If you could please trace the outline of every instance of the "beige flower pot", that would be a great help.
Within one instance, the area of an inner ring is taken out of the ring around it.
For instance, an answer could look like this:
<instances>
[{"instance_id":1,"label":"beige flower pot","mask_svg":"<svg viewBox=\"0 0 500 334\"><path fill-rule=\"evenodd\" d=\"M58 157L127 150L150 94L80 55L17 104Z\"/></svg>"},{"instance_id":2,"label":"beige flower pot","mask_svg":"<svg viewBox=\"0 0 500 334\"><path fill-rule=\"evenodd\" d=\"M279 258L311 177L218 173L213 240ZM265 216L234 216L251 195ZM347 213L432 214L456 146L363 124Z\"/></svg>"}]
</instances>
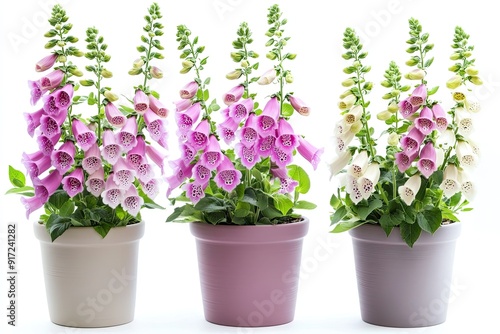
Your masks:
<instances>
[{"instance_id":1,"label":"beige flower pot","mask_svg":"<svg viewBox=\"0 0 500 334\"><path fill-rule=\"evenodd\" d=\"M139 242L144 233L145 223L141 223L112 229L104 239L92 227L71 227L61 236L52 243L44 225L34 224L34 234L40 242L47 299L51 321L60 325L75 327L103 327L124 324L134 320Z\"/></svg>"}]
</instances>

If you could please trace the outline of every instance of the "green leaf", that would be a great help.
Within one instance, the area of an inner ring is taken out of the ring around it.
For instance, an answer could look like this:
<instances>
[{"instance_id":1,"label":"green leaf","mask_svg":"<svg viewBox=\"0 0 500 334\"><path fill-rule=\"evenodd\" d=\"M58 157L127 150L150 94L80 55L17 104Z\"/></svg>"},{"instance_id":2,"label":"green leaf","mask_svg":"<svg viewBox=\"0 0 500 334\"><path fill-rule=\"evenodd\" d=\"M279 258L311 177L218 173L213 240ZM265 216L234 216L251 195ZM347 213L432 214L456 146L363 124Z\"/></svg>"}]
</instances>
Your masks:
<instances>
[{"instance_id":1,"label":"green leaf","mask_svg":"<svg viewBox=\"0 0 500 334\"><path fill-rule=\"evenodd\" d=\"M454 207L458 205L460 203L461 197L461 192L457 192L451 197L449 201L449 205L450 207Z\"/></svg>"},{"instance_id":2,"label":"green leaf","mask_svg":"<svg viewBox=\"0 0 500 334\"><path fill-rule=\"evenodd\" d=\"M330 201L330 205L334 210L338 209L338 208L342 203L340 199L334 194L332 194Z\"/></svg>"},{"instance_id":3,"label":"green leaf","mask_svg":"<svg viewBox=\"0 0 500 334\"><path fill-rule=\"evenodd\" d=\"M63 204L59 210L59 215L62 217L69 217L73 214L75 207L75 203L72 201L74 200L69 199Z\"/></svg>"},{"instance_id":4,"label":"green leaf","mask_svg":"<svg viewBox=\"0 0 500 334\"><path fill-rule=\"evenodd\" d=\"M281 112L281 116L284 117L291 117L293 115L294 111L294 109L292 105L288 103L283 103L283 106Z\"/></svg>"},{"instance_id":5,"label":"green leaf","mask_svg":"<svg viewBox=\"0 0 500 334\"><path fill-rule=\"evenodd\" d=\"M59 209L70 199L69 195L64 191L62 190L58 190L52 195L51 195L48 201L54 208Z\"/></svg>"},{"instance_id":6,"label":"green leaf","mask_svg":"<svg viewBox=\"0 0 500 334\"><path fill-rule=\"evenodd\" d=\"M19 188L25 187L26 179L23 173L20 171L9 165L9 179L12 185Z\"/></svg>"},{"instance_id":7,"label":"green leaf","mask_svg":"<svg viewBox=\"0 0 500 334\"><path fill-rule=\"evenodd\" d=\"M109 224L100 224L102 225L95 226L93 227L96 232L100 234L102 238L106 237L106 236L113 226Z\"/></svg>"},{"instance_id":8,"label":"green leaf","mask_svg":"<svg viewBox=\"0 0 500 334\"><path fill-rule=\"evenodd\" d=\"M219 211L216 211L212 212L206 212L205 211L204 216L207 221L208 222L214 225L215 225L224 221L225 221L226 217L226 216L225 212Z\"/></svg>"},{"instance_id":9,"label":"green leaf","mask_svg":"<svg viewBox=\"0 0 500 334\"><path fill-rule=\"evenodd\" d=\"M257 196L255 190L252 188L246 188L244 192L244 194L241 200L242 202L247 203L254 206L258 206L257 201Z\"/></svg>"},{"instance_id":10,"label":"green leaf","mask_svg":"<svg viewBox=\"0 0 500 334\"><path fill-rule=\"evenodd\" d=\"M174 212L167 217L166 222L170 222L174 221L182 215L185 209L185 208L189 205L187 204L180 207L176 207L174 210Z\"/></svg>"},{"instance_id":11,"label":"green leaf","mask_svg":"<svg viewBox=\"0 0 500 334\"><path fill-rule=\"evenodd\" d=\"M314 209L318 206L317 205L311 202L301 200L296 202L294 207L297 209L313 210Z\"/></svg>"},{"instance_id":12,"label":"green leaf","mask_svg":"<svg viewBox=\"0 0 500 334\"><path fill-rule=\"evenodd\" d=\"M340 233L345 232L361 225L365 224L365 222L357 220L353 220L355 221L345 221L338 224L335 227L331 232L334 233Z\"/></svg>"},{"instance_id":13,"label":"green leaf","mask_svg":"<svg viewBox=\"0 0 500 334\"><path fill-rule=\"evenodd\" d=\"M308 175L303 168L297 165L289 165L288 168L288 173L290 177L298 182L300 184L296 187L296 191L297 191L302 194L306 194L309 191L310 187L310 180Z\"/></svg>"},{"instance_id":14,"label":"green leaf","mask_svg":"<svg viewBox=\"0 0 500 334\"><path fill-rule=\"evenodd\" d=\"M338 208L331 217L331 225L337 224L338 222L342 220L347 213L347 208L344 206L342 206Z\"/></svg>"},{"instance_id":15,"label":"green leaf","mask_svg":"<svg viewBox=\"0 0 500 334\"><path fill-rule=\"evenodd\" d=\"M206 196L201 199L194 207L197 210L202 211L206 213L216 212L221 211L225 211L227 208L222 200L212 196Z\"/></svg>"},{"instance_id":16,"label":"green leaf","mask_svg":"<svg viewBox=\"0 0 500 334\"><path fill-rule=\"evenodd\" d=\"M46 226L47 231L51 237L52 242L54 241L66 231L71 225L71 221L69 218L65 218L58 216L60 215L52 214L47 221Z\"/></svg>"},{"instance_id":17,"label":"green leaf","mask_svg":"<svg viewBox=\"0 0 500 334\"><path fill-rule=\"evenodd\" d=\"M17 188L12 188L8 190L5 194L19 194L30 197L34 196L34 194L33 192L34 188L30 186L25 186Z\"/></svg>"},{"instance_id":18,"label":"green leaf","mask_svg":"<svg viewBox=\"0 0 500 334\"><path fill-rule=\"evenodd\" d=\"M377 209L382 207L383 203L380 199L375 199L370 202L368 206L357 206L357 211L358 217L362 220L366 220L366 219L370 213Z\"/></svg>"},{"instance_id":19,"label":"green leaf","mask_svg":"<svg viewBox=\"0 0 500 334\"><path fill-rule=\"evenodd\" d=\"M277 194L273 196L274 201L274 205L283 215L287 215L290 210L291 209L292 209L294 205L291 199L286 196L287 195L281 194Z\"/></svg>"},{"instance_id":20,"label":"green leaf","mask_svg":"<svg viewBox=\"0 0 500 334\"><path fill-rule=\"evenodd\" d=\"M404 222L403 221L400 225L400 230L402 239L406 242L409 247L413 247L414 243L416 242L420 235L422 230L420 226L417 224L408 224Z\"/></svg>"},{"instance_id":21,"label":"green leaf","mask_svg":"<svg viewBox=\"0 0 500 334\"><path fill-rule=\"evenodd\" d=\"M207 88L203 93L203 99L204 101L208 101L209 97L209 91Z\"/></svg>"},{"instance_id":22,"label":"green leaf","mask_svg":"<svg viewBox=\"0 0 500 334\"><path fill-rule=\"evenodd\" d=\"M281 212L275 208L271 206L270 206L265 209L261 211L263 215L264 216L270 219L280 218L283 216Z\"/></svg>"},{"instance_id":23,"label":"green leaf","mask_svg":"<svg viewBox=\"0 0 500 334\"><path fill-rule=\"evenodd\" d=\"M260 189L256 189L257 201L257 206L258 206L260 210L265 210L269 205L269 200L272 198L269 196L261 190Z\"/></svg>"},{"instance_id":24,"label":"green leaf","mask_svg":"<svg viewBox=\"0 0 500 334\"><path fill-rule=\"evenodd\" d=\"M89 93L87 101L88 105L95 105L97 101L96 100L95 96L93 92L92 92L90 93Z\"/></svg>"},{"instance_id":25,"label":"green leaf","mask_svg":"<svg viewBox=\"0 0 500 334\"><path fill-rule=\"evenodd\" d=\"M394 221L391 216L392 215L382 215L379 220L379 222L386 235L389 236L393 229L397 224L396 225Z\"/></svg>"},{"instance_id":26,"label":"green leaf","mask_svg":"<svg viewBox=\"0 0 500 334\"><path fill-rule=\"evenodd\" d=\"M142 187L139 187L138 192L139 196L143 199L144 203L143 205L145 208L152 209L160 209L164 210L165 208L159 205L155 202L148 196L146 194L143 190Z\"/></svg>"},{"instance_id":27,"label":"green leaf","mask_svg":"<svg viewBox=\"0 0 500 334\"><path fill-rule=\"evenodd\" d=\"M440 226L442 222L442 214L440 208L429 206L424 211L417 213L417 222L421 229L429 233L433 234Z\"/></svg>"}]
</instances>

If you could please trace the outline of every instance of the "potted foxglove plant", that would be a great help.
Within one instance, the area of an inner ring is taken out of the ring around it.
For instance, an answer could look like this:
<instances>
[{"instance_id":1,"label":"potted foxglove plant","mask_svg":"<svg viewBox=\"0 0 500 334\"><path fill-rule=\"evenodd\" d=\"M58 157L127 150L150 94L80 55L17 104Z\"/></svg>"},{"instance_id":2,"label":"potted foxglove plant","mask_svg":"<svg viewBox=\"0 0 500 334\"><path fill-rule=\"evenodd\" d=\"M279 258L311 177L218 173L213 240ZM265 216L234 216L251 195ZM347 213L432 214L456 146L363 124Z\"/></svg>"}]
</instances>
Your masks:
<instances>
[{"instance_id":1,"label":"potted foxglove plant","mask_svg":"<svg viewBox=\"0 0 500 334\"><path fill-rule=\"evenodd\" d=\"M188 221L196 241L205 317L209 322L234 326L266 326L282 324L293 321L298 281L295 269L300 266L302 241L308 230L309 219L293 211L297 209L314 209L314 203L299 200L299 195L307 193L310 187L309 177L302 167L292 164L296 151L316 168L323 150L315 147L302 136L294 132L290 118L296 113L307 117L310 108L293 94L285 92L285 86L293 81L291 70L284 68L287 62L297 56L284 50L289 37L283 35L286 22L278 5L268 8L268 58L275 61L275 65L260 77L252 77L259 64L253 61L259 55L250 49L253 39L247 23L242 23L238 29L231 58L239 66L227 75L228 80L242 80L223 95L224 108L220 108L215 99L210 100L208 86L211 80L201 76L208 59L202 56L204 48L185 25L178 26L177 39L183 60L181 73L194 73L194 78L180 90L180 99L176 104L176 119L181 157L171 163L174 169L168 180L170 200L176 207L166 221ZM262 85L277 84L278 91L270 94L260 105L253 83ZM170 195L176 188L182 193L176 196Z\"/></svg>"},{"instance_id":2,"label":"potted foxglove plant","mask_svg":"<svg viewBox=\"0 0 500 334\"><path fill-rule=\"evenodd\" d=\"M407 51L412 57L405 63L412 69L403 76L395 61L391 61L381 84L389 90L382 98L387 102L383 111L375 115L386 127L377 140L369 110L370 103L368 96L373 84L365 79L371 67L364 64L368 58L354 30L349 28L345 30L343 44L345 51L343 58L352 62L343 70L350 76L342 83L347 89L340 97L341 120L335 125L335 142L338 155L330 166L332 175L338 175L342 182L330 200L334 211L331 217L334 232L350 231L352 237L362 317L366 322L384 326L405 327L429 326L444 322L447 314L447 301L441 304L438 311L425 318L420 310L436 309L433 304L450 285L455 245L461 229L457 213L471 210L469 203L474 194L474 186L468 175L478 160L478 148L471 138L474 113L479 112L479 104L473 94L472 87L481 83L472 55L473 47L468 44L468 36L461 27L456 27L452 45L453 51L451 58L455 62L449 69L456 74L445 84L452 92L441 95L442 100L436 100L439 86L431 87L426 77L434 58L429 56L433 46L418 20L411 18L409 22L410 34ZM388 138L384 152L379 145L381 138Z\"/></svg>"},{"instance_id":3,"label":"potted foxglove plant","mask_svg":"<svg viewBox=\"0 0 500 334\"><path fill-rule=\"evenodd\" d=\"M44 35L50 39L45 46L51 53L36 64L36 72L52 71L34 81L30 81L31 104L39 110L25 115L29 135L36 139L39 148L34 153L23 153L22 160L33 186L27 185L25 175L14 167L9 167L9 176L14 187L7 192L21 194L27 217L43 206L44 211L34 225L35 235L40 240L50 318L56 324L79 327L102 327L122 324L132 321L134 316L139 242L144 233L144 225L140 213L141 208L162 208L152 200L159 193L159 180L154 174L156 169L163 168L164 154L161 147L154 148L152 140L165 148L163 120L168 113L156 94L147 87L149 79L161 77L161 70L151 64L153 60L163 56L157 51L163 49L156 36L162 36L161 14L158 5L154 4L149 9L144 29L148 35L141 38L145 44L137 48L143 54L134 64L130 74L144 74L144 81L135 88L134 98L129 100L132 107L118 105L118 97L106 84L106 79L113 76L107 66L111 57L106 52L107 46L96 28L88 28L86 32L86 54L74 46L79 39L69 34L73 26L61 5L54 5L49 22L52 28ZM74 57L85 55L89 63L85 68L90 73L89 78L77 81L83 74L72 61ZM76 95L77 90L83 90L82 86L92 88L88 95ZM85 117L90 111L95 111L91 117Z\"/></svg>"}]
</instances>

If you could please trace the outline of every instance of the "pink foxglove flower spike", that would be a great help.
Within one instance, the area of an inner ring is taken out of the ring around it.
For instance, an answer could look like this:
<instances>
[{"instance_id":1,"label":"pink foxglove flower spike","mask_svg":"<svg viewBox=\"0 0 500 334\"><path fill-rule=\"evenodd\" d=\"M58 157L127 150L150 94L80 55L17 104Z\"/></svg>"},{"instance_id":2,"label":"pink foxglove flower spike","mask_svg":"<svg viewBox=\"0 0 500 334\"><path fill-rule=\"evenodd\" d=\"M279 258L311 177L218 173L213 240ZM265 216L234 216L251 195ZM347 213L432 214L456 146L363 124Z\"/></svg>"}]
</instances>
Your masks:
<instances>
[{"instance_id":1,"label":"pink foxglove flower spike","mask_svg":"<svg viewBox=\"0 0 500 334\"><path fill-rule=\"evenodd\" d=\"M66 176L62 179L63 189L71 198L80 193L83 191L84 177L83 169L81 168L77 168L72 172Z\"/></svg>"},{"instance_id":2,"label":"pink foxglove flower spike","mask_svg":"<svg viewBox=\"0 0 500 334\"><path fill-rule=\"evenodd\" d=\"M105 107L105 114L106 118L108 121L113 127L120 128L124 126L127 120L127 117L121 112L119 110L112 102L108 102Z\"/></svg>"},{"instance_id":3,"label":"pink foxglove flower spike","mask_svg":"<svg viewBox=\"0 0 500 334\"><path fill-rule=\"evenodd\" d=\"M74 158L76 151L73 141L67 141L61 145L59 149L51 154L51 160L52 164L61 174L65 174L72 166L74 162Z\"/></svg>"}]
</instances>

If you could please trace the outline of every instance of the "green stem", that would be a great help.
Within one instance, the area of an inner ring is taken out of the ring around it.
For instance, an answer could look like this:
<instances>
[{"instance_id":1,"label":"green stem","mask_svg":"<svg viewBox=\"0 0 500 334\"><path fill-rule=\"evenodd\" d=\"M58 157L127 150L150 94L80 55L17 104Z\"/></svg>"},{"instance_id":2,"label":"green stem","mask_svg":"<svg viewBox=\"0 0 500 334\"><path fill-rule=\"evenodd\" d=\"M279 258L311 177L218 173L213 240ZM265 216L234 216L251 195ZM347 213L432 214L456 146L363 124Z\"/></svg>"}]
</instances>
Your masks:
<instances>
[{"instance_id":1,"label":"green stem","mask_svg":"<svg viewBox=\"0 0 500 334\"><path fill-rule=\"evenodd\" d=\"M146 60L144 70L144 78L143 89L146 90L148 78L149 68L149 63L151 59L151 53L153 41L153 37L150 37L149 39L148 46L148 50L146 54ZM152 25L149 26L152 28Z\"/></svg>"},{"instance_id":2,"label":"green stem","mask_svg":"<svg viewBox=\"0 0 500 334\"><path fill-rule=\"evenodd\" d=\"M244 89L245 95L247 98L250 97L249 90L249 83L250 85L249 78L248 70L244 69L245 79L245 84ZM246 40L243 44L244 53L245 55L243 59L246 60L248 60L248 53ZM249 64L248 66L250 66Z\"/></svg>"}]
</instances>

